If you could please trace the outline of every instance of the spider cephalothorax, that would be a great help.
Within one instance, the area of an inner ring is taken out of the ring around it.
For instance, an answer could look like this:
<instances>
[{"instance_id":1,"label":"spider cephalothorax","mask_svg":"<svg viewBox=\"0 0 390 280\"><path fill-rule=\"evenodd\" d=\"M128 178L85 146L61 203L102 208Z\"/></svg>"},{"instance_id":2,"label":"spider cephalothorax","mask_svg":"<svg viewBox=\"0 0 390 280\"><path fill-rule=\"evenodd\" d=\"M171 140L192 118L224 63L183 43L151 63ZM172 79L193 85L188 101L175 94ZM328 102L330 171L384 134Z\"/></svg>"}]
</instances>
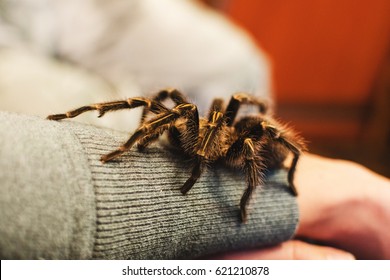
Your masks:
<instances>
[{"instance_id":1,"label":"spider cephalothorax","mask_svg":"<svg viewBox=\"0 0 390 280\"><path fill-rule=\"evenodd\" d=\"M186 97L177 90L173 89L167 89L159 92L152 98L137 97L125 100L94 104L81 107L63 114L49 115L47 119L56 120L75 117L87 111L97 110L100 117L109 111L134 108L142 106L144 107L139 128L134 133L122 146L108 154L102 156L101 161L106 162L118 157L137 143L139 149L142 150L159 137L164 131L168 131L168 138L172 144L180 149L184 154L193 158L194 164L190 177L182 186L181 191L184 195L191 189L204 170L207 164L218 161L222 161L229 166L243 171L247 181L247 187L240 201L241 219L244 223L247 217L246 208L250 197L255 187L261 184L265 170L282 167L289 153L293 156L288 173L288 181L293 194L298 195L293 182L296 165L301 153L305 148L304 142L291 130L280 124L268 114L266 103L250 95L244 93L234 94L225 108L223 99L215 99L208 114L207 118L199 118L197 106L187 101ZM237 112L242 104L255 106L259 109L256 114L243 117L237 119ZM171 109L162 103L167 99L171 99L174 104Z\"/></svg>"}]
</instances>

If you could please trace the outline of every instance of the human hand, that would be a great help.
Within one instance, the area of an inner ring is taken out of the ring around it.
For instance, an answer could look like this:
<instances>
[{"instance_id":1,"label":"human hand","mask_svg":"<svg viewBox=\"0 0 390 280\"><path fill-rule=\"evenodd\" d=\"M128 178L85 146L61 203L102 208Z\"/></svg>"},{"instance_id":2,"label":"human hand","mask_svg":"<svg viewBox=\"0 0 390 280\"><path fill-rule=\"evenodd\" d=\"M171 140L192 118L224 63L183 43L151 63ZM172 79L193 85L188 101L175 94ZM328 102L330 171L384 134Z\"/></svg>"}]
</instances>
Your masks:
<instances>
[{"instance_id":1,"label":"human hand","mask_svg":"<svg viewBox=\"0 0 390 280\"><path fill-rule=\"evenodd\" d=\"M324 246L315 245L297 240L290 240L272 247L242 251L223 254L213 257L218 259L251 260L259 259L270 260L351 260L355 257L350 253L335 248Z\"/></svg>"},{"instance_id":2,"label":"human hand","mask_svg":"<svg viewBox=\"0 0 390 280\"><path fill-rule=\"evenodd\" d=\"M296 171L296 185L298 189L298 203L300 211L300 221L297 233L298 237L307 238L329 246L314 245L298 240L291 240L273 247L225 254L217 257L224 259L351 259L355 257L361 259L390 259L390 232L387 227L390 223L390 180L375 173L353 162L326 158L305 153L301 158Z\"/></svg>"},{"instance_id":3,"label":"human hand","mask_svg":"<svg viewBox=\"0 0 390 280\"><path fill-rule=\"evenodd\" d=\"M300 211L300 223L296 236L308 238L351 252L357 259L390 259L390 180L375 173L355 163L342 160L337 160L306 154L300 160L296 173L296 185L298 189L298 203Z\"/></svg>"}]
</instances>

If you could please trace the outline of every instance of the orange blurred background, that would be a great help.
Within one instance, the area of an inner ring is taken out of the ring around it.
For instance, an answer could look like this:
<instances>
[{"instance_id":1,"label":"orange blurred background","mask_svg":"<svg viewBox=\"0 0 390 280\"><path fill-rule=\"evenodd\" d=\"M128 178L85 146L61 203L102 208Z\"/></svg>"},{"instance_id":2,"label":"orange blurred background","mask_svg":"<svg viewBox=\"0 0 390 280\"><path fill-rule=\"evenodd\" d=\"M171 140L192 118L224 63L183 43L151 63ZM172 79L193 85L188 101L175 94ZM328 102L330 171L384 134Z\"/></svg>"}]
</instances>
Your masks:
<instances>
[{"instance_id":1,"label":"orange blurred background","mask_svg":"<svg viewBox=\"0 0 390 280\"><path fill-rule=\"evenodd\" d=\"M253 36L261 48L268 53L273 63L273 79L278 116L283 120L289 122L309 140L310 151L328 156L345 158L360 162L385 175L390 177L390 7L389 0L256 0L210 0L205 2L224 13Z\"/></svg>"}]
</instances>

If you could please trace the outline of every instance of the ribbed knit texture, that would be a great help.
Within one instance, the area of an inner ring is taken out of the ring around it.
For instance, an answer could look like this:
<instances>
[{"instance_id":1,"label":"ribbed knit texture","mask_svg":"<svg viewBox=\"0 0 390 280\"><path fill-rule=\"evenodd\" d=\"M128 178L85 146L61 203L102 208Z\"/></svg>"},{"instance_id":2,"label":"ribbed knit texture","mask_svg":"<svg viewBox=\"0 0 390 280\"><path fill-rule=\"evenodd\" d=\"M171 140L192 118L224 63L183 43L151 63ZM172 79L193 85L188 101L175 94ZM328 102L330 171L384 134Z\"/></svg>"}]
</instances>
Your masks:
<instances>
[{"instance_id":1,"label":"ribbed knit texture","mask_svg":"<svg viewBox=\"0 0 390 280\"><path fill-rule=\"evenodd\" d=\"M0 259L88 259L92 257L96 227L95 197L88 161L79 142L73 133L60 123L47 121L40 118L9 113L0 112Z\"/></svg>"},{"instance_id":2,"label":"ribbed knit texture","mask_svg":"<svg viewBox=\"0 0 390 280\"><path fill-rule=\"evenodd\" d=\"M230 170L220 166L211 166L186 195L181 195L180 188L189 177L191 169L189 162L176 152L157 145L153 145L141 153L135 148L114 161L103 164L99 161L100 156L113 150L127 140L128 135L97 129L71 126L88 154L96 195L97 219L97 228L93 258L116 259L120 258L151 259L192 258L223 251L275 244L292 237L297 223L298 217L295 199L288 190L285 171L280 171L267 175L266 186L257 188L248 209L249 218L246 224L239 223L239 201L246 187L244 175L239 172Z\"/></svg>"},{"instance_id":3,"label":"ribbed knit texture","mask_svg":"<svg viewBox=\"0 0 390 280\"><path fill-rule=\"evenodd\" d=\"M238 172L219 166L212 166L203 175L187 195L181 195L180 188L190 174L190 166L184 158L165 146L157 143L141 153L134 148L114 161L104 164L100 162L100 156L113 150L129 138L129 134L103 129L70 121L58 122L0 112L0 179L0 257L5 258L47 258L66 259L70 258L119 259L189 259L225 251L276 244L292 237L298 223L298 211L295 197L291 195L287 185L285 171L278 171L267 175L265 186L257 188L248 208L249 217L246 225L239 222L239 201L246 186L244 176Z\"/></svg>"}]
</instances>

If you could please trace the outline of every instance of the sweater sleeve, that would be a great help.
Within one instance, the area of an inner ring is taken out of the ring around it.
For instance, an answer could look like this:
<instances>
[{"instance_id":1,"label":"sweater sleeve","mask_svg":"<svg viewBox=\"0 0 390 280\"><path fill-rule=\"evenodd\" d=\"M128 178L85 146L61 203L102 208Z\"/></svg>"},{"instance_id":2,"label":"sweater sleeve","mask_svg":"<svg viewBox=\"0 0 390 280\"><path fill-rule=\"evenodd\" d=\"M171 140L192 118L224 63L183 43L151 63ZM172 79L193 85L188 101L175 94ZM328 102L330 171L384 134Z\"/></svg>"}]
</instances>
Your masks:
<instances>
[{"instance_id":1,"label":"sweater sleeve","mask_svg":"<svg viewBox=\"0 0 390 280\"><path fill-rule=\"evenodd\" d=\"M264 184L255 190L248 208L248 221L244 225L239 222L239 201L246 186L243 174L221 166L210 166L186 196L181 194L180 187L190 175L190 168L187 159L171 150L167 145L159 143L152 145L142 153L135 148L113 161L104 164L100 162L100 156L113 150L129 138L128 134L70 121L55 122L29 116L0 112L0 247L0 258L5 259L188 259L226 251L272 245L290 239L294 234L298 221L298 211L296 200L288 189L286 172L282 169L267 173Z\"/></svg>"}]
</instances>

